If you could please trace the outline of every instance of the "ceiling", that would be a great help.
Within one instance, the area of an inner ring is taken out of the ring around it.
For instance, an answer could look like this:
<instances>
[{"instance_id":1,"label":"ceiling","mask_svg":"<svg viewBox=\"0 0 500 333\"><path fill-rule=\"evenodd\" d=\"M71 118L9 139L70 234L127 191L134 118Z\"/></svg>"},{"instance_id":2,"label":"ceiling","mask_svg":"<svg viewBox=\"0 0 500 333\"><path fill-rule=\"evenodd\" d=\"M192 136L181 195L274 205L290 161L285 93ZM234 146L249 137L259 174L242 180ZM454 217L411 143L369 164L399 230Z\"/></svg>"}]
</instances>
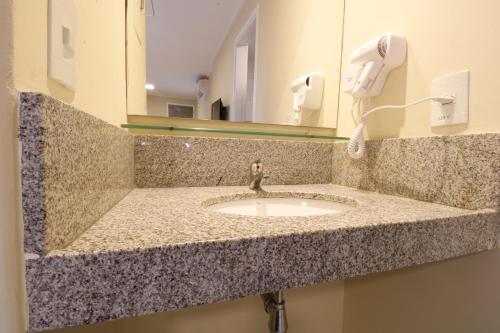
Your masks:
<instances>
[{"instance_id":1,"label":"ceiling","mask_svg":"<svg viewBox=\"0 0 500 333\"><path fill-rule=\"evenodd\" d=\"M149 93L156 95L171 97L195 99L197 88L196 80L201 76L210 76L213 62L232 24L245 0L154 0L155 16L146 18L147 49L147 82L155 85L155 90ZM148 12L151 13L150 0L146 0Z\"/></svg>"}]
</instances>

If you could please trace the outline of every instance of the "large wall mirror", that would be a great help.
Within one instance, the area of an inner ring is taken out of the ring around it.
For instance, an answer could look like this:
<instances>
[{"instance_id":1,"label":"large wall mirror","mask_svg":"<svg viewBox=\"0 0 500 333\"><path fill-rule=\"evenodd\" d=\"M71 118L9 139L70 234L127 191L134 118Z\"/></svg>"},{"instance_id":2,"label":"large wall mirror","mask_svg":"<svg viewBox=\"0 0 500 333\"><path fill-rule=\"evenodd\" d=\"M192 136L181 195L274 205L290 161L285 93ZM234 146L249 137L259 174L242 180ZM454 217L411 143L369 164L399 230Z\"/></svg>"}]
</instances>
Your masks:
<instances>
[{"instance_id":1,"label":"large wall mirror","mask_svg":"<svg viewBox=\"0 0 500 333\"><path fill-rule=\"evenodd\" d=\"M340 77L344 0L127 0L127 86L128 114L185 119L335 128L337 119Z\"/></svg>"}]
</instances>

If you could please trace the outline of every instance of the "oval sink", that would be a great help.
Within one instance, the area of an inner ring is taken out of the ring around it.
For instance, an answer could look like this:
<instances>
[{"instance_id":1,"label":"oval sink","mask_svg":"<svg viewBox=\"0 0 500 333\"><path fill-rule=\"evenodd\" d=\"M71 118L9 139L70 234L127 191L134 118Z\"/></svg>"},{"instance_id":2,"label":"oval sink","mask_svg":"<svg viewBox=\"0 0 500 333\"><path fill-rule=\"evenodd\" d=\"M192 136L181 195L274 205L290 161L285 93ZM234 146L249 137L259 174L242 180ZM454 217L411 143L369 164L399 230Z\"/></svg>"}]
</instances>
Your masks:
<instances>
[{"instance_id":1,"label":"oval sink","mask_svg":"<svg viewBox=\"0 0 500 333\"><path fill-rule=\"evenodd\" d=\"M228 201L212 204L206 207L214 211L229 214L264 217L291 216L311 216L333 214L339 214L354 207L350 204L327 200L306 198L286 197L264 197L262 198L257 198L237 199L233 201Z\"/></svg>"}]
</instances>

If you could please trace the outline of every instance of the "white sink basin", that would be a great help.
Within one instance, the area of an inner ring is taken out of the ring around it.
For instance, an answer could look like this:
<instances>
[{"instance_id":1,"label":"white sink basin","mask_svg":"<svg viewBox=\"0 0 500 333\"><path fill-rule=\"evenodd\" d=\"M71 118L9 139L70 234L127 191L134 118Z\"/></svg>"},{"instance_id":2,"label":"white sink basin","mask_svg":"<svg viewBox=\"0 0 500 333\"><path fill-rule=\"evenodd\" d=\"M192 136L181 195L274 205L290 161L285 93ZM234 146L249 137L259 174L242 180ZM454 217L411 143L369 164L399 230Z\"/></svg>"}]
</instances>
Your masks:
<instances>
[{"instance_id":1,"label":"white sink basin","mask_svg":"<svg viewBox=\"0 0 500 333\"><path fill-rule=\"evenodd\" d=\"M352 209L352 205L337 202L328 200L323 200L300 198L278 198L269 197L265 198L257 198L243 199L219 203L208 206L208 208L214 211L231 214L251 216L267 217L276 216L309 216L333 214L338 214L347 210Z\"/></svg>"}]
</instances>

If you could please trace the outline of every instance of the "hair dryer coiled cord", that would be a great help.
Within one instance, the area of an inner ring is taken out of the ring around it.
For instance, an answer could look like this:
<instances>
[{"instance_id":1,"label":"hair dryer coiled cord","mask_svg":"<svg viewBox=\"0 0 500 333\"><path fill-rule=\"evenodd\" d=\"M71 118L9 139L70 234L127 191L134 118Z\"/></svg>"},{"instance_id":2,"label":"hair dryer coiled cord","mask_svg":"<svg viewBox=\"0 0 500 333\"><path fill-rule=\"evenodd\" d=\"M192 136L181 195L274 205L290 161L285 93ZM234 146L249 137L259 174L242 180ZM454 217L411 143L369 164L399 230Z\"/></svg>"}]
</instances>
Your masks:
<instances>
[{"instance_id":1,"label":"hair dryer coiled cord","mask_svg":"<svg viewBox=\"0 0 500 333\"><path fill-rule=\"evenodd\" d=\"M355 159L359 159L363 157L366 148L364 139L363 134L366 123L364 120L361 120L357 126L348 144L348 153L351 158Z\"/></svg>"},{"instance_id":2,"label":"hair dryer coiled cord","mask_svg":"<svg viewBox=\"0 0 500 333\"><path fill-rule=\"evenodd\" d=\"M355 130L348 144L348 153L351 158L356 159L360 159L364 155L365 149L365 141L363 135L364 130L366 123L366 118L362 117L358 124L355 115L355 108L359 107L360 100L355 98L352 103L350 108L350 112L354 123L357 125Z\"/></svg>"},{"instance_id":3,"label":"hair dryer coiled cord","mask_svg":"<svg viewBox=\"0 0 500 333\"><path fill-rule=\"evenodd\" d=\"M363 135L366 124L366 120L368 115L377 111L387 109L400 109L410 107L424 102L431 101L437 102L443 105L451 104L455 102L455 96L444 96L442 97L430 97L418 100L409 104L401 105L387 105L374 108L366 112L363 112L359 122L357 122L354 114L355 108L359 109L359 99L355 98L350 108L350 111L354 122L357 126L348 144L347 150L350 157L354 159L359 159L363 157L366 149L364 137Z\"/></svg>"}]
</instances>

